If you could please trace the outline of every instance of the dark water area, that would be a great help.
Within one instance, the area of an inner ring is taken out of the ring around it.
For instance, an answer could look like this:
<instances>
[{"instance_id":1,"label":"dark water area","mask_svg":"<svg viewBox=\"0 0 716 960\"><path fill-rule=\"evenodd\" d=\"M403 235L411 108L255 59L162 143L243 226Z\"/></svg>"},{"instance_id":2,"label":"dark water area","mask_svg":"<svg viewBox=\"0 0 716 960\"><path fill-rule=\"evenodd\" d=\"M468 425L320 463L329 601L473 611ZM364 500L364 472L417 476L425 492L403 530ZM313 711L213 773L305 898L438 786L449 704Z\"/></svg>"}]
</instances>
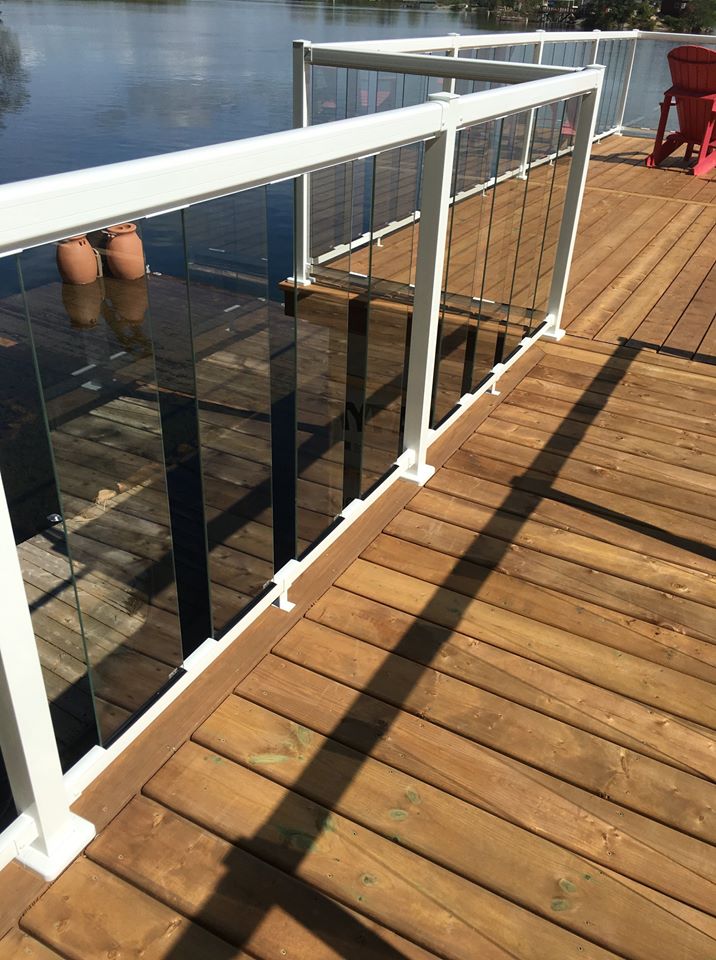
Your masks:
<instances>
[{"instance_id":1,"label":"dark water area","mask_svg":"<svg viewBox=\"0 0 716 960\"><path fill-rule=\"evenodd\" d=\"M445 10L417 11L368 3L359 5L267 0L162 0L153 3L121 0L5 0L2 13L5 42L0 54L4 94L0 96L0 183L271 132L291 126L291 42L298 37L318 42L485 32L489 22L476 15Z\"/></svg>"}]
</instances>

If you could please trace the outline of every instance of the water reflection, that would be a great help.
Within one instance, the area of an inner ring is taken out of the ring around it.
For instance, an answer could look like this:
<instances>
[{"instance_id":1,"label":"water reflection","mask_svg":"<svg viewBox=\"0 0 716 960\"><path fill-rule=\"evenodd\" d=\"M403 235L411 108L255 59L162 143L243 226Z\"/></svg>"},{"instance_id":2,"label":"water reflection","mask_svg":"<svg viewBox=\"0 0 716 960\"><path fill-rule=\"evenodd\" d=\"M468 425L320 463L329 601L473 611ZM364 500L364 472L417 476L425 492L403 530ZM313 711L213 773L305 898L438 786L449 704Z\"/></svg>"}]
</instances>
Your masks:
<instances>
[{"instance_id":1,"label":"water reflection","mask_svg":"<svg viewBox=\"0 0 716 960\"><path fill-rule=\"evenodd\" d=\"M27 87L28 74L23 65L20 45L17 35L11 30L0 24L0 130L6 126L5 118L6 114L19 112L29 100L29 95Z\"/></svg>"},{"instance_id":2,"label":"water reflection","mask_svg":"<svg viewBox=\"0 0 716 960\"><path fill-rule=\"evenodd\" d=\"M191 3L180 0L150 3L115 0L3 0L3 17L18 39L25 64L31 64L31 103L17 100L6 133L0 127L0 183L270 132L291 126L291 45L294 38L303 36L319 42L481 31L488 23L479 17L442 9L427 12L401 9L397 0L387 5L362 0L354 4L276 0L207 0Z\"/></svg>"}]
</instances>

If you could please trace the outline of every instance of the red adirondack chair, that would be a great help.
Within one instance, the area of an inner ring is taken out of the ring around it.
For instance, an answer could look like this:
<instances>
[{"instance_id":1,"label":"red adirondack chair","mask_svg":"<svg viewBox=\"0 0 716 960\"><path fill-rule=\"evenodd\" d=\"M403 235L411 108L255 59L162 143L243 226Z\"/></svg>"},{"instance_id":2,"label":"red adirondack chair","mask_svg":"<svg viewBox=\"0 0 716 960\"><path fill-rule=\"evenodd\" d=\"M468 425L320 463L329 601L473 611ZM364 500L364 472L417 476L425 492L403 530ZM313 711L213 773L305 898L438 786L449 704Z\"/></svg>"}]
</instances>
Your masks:
<instances>
[{"instance_id":1,"label":"red adirondack chair","mask_svg":"<svg viewBox=\"0 0 716 960\"><path fill-rule=\"evenodd\" d=\"M694 45L676 47L667 55L673 84L665 93L661 108L661 115L654 149L646 161L647 167L656 167L683 144L687 145L685 159L689 161L696 144L700 144L698 159L692 170L693 175L702 176L716 166L716 50ZM675 102L680 129L664 138L669 111Z\"/></svg>"}]
</instances>

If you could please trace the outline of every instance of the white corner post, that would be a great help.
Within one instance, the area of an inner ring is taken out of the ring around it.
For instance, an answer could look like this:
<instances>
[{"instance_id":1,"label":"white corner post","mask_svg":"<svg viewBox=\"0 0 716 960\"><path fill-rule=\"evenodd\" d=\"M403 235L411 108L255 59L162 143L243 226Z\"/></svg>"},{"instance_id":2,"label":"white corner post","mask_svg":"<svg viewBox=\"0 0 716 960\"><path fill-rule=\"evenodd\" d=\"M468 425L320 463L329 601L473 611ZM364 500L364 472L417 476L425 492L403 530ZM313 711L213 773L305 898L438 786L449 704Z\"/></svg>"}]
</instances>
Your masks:
<instances>
[{"instance_id":1,"label":"white corner post","mask_svg":"<svg viewBox=\"0 0 716 960\"><path fill-rule=\"evenodd\" d=\"M525 132L521 158L519 169L518 178L523 179L527 179L527 172L530 160L531 147L536 116L536 110L532 109L529 114L529 118ZM533 52L533 64L541 64L543 60L544 48L544 30L536 30L535 34L537 38Z\"/></svg>"},{"instance_id":2,"label":"white corner post","mask_svg":"<svg viewBox=\"0 0 716 960\"><path fill-rule=\"evenodd\" d=\"M294 256L295 262L295 282L300 285L311 284L310 243L310 174L303 174L295 180L295 222L294 226L295 246ZM303 40L294 40L293 45L293 128L302 128L310 125L310 44Z\"/></svg>"},{"instance_id":3,"label":"white corner post","mask_svg":"<svg viewBox=\"0 0 716 960\"><path fill-rule=\"evenodd\" d=\"M548 306L548 326L542 336L558 340L564 336L564 331L561 327L561 319L565 301L570 269L577 233L581 208L588 171L588 167L604 76L604 65L590 65L587 69L596 71L597 82L594 90L582 95L569 173L565 193Z\"/></svg>"},{"instance_id":4,"label":"white corner post","mask_svg":"<svg viewBox=\"0 0 716 960\"><path fill-rule=\"evenodd\" d=\"M15 804L20 816L33 821L36 839L18 851L18 859L48 881L56 878L95 836L94 826L70 811L67 791L65 787L27 601L6 498L0 477L0 564L3 574L0 584L0 603L3 613L3 624L0 633L0 745Z\"/></svg>"},{"instance_id":5,"label":"white corner post","mask_svg":"<svg viewBox=\"0 0 716 960\"><path fill-rule=\"evenodd\" d=\"M453 77L448 80L447 86L445 86L444 91L451 94L455 94L456 79ZM456 42L454 43L451 49L446 51L447 55L457 58L459 57L459 49ZM458 33L451 33L447 35L457 38L461 35Z\"/></svg>"},{"instance_id":6,"label":"white corner post","mask_svg":"<svg viewBox=\"0 0 716 960\"><path fill-rule=\"evenodd\" d=\"M616 120L617 134L622 135L626 107L637 49L638 39L638 31L631 45L627 69L624 76L618 104Z\"/></svg>"},{"instance_id":7,"label":"white corner post","mask_svg":"<svg viewBox=\"0 0 716 960\"><path fill-rule=\"evenodd\" d=\"M442 128L435 138L426 141L423 170L421 208L412 322L409 352L404 435L404 449L412 453L412 464L404 473L404 477L423 485L435 471L426 462L429 439L429 422L436 355L440 305L443 277L458 114L457 107L458 95L447 93L431 94L430 100L441 103L443 108Z\"/></svg>"}]
</instances>

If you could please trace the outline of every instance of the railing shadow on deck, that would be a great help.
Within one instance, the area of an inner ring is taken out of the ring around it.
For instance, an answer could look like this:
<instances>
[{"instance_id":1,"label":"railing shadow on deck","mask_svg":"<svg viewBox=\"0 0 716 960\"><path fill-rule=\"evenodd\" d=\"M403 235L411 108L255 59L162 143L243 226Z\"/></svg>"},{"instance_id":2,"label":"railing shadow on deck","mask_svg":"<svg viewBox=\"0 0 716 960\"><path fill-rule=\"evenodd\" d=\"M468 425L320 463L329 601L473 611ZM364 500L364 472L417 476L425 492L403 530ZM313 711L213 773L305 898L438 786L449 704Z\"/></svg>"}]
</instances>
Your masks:
<instances>
[{"instance_id":1,"label":"railing shadow on deck","mask_svg":"<svg viewBox=\"0 0 716 960\"><path fill-rule=\"evenodd\" d=\"M320 795L324 814L316 824L315 839L329 826L330 809L339 802L377 743L391 731L389 725L368 729L363 722L361 755L346 752L344 759L354 756L352 777L335 778L332 784L326 785L325 770L320 752L287 791L285 798L252 836L237 847L250 853L261 842L264 856L267 843L283 846L280 869L300 878L299 868L306 855L306 843L294 845L279 828L291 820L297 794L311 800ZM523 476L542 470L546 489L535 497L535 505L523 516L518 515L523 508L519 479L494 513L496 519L488 522L482 533L475 537L466 556L483 536L504 544L501 553L484 567L458 558L451 573L471 577L474 597L510 548L511 539L505 536L505 524L512 524L513 541L538 504L552 495L554 499L591 512L596 512L625 526L636 527L655 538L696 551L704 546L678 537L659 527L646 525L621 514L603 509L553 490L549 460L553 455L547 446L524 471ZM313 890L321 905L322 927L315 929L315 911L308 917L302 907L278 896L265 903L265 912L278 907L308 928L330 947L339 946L346 960L364 960L368 957L398 959L404 956L399 949L356 921L349 911L319 891ZM360 722L360 707L373 698L370 691L389 681L393 686L392 703L380 701L384 713L395 720L414 689L416 680L399 681L388 664L378 669L355 699L352 708L325 737L341 744L351 744L350 729ZM419 634L424 648L426 636L420 621L441 622L430 601L391 652L397 657L409 655L413 641ZM245 871L245 856L237 854L235 863L230 855L223 863L227 877L217 888L214 895L224 904L237 887L234 874ZM618 363L607 360L603 369L612 373L609 383L612 391L622 382L635 358L634 351L616 347L614 357ZM553 435L565 457L576 448L592 421L586 421L579 436L558 429ZM455 630L472 598L452 592ZM246 922L239 941L226 954L233 957L235 947L250 947L251 938L258 925ZM191 921L201 925L206 914L208 928L218 932L208 918L212 914L211 899ZM187 948L179 941L168 956L168 960L188 960ZM441 644L436 641L431 658L439 653ZM593 407L593 419L599 415L600 407ZM409 924L400 934L409 938ZM609 394L603 394L603 404L609 399ZM605 380L598 375L592 382Z\"/></svg>"}]
</instances>

